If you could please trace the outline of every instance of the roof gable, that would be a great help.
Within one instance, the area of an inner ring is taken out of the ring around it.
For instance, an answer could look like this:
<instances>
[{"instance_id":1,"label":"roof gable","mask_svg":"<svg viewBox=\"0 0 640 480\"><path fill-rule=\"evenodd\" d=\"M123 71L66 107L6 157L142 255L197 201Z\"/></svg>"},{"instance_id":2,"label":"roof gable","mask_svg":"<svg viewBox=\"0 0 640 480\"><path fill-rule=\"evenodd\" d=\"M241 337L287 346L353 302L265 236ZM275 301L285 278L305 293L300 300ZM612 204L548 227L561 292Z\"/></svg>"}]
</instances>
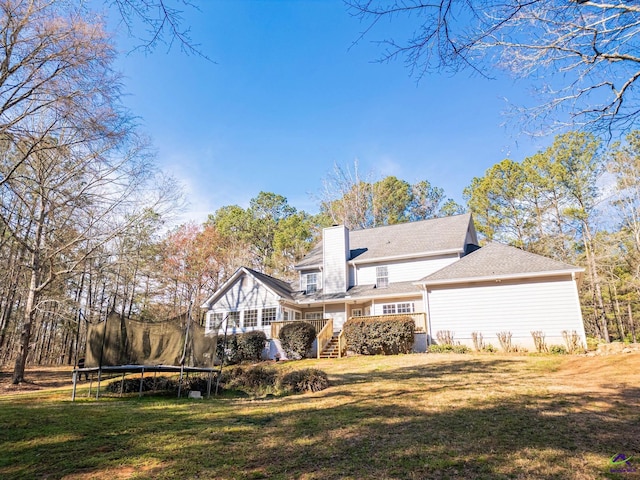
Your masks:
<instances>
[{"instance_id":1,"label":"roof gable","mask_svg":"<svg viewBox=\"0 0 640 480\"><path fill-rule=\"evenodd\" d=\"M584 269L577 267L513 247L493 242L469 254L452 264L445 267L422 279L418 283L428 285L444 283L456 283L466 281L498 278L546 276L550 274L567 273L582 273Z\"/></svg>"},{"instance_id":2,"label":"roof gable","mask_svg":"<svg viewBox=\"0 0 640 480\"><path fill-rule=\"evenodd\" d=\"M432 254L439 252L452 251L464 252L465 240L469 231L475 236L475 231L472 224L471 213L452 216L385 226L349 232L350 261L358 262L371 262L392 257L407 257ZM322 265L322 242L320 242L296 265L297 269L309 268Z\"/></svg>"},{"instance_id":3,"label":"roof gable","mask_svg":"<svg viewBox=\"0 0 640 480\"><path fill-rule=\"evenodd\" d=\"M293 291L291 287L288 283L265 274L246 267L240 267L218 290L201 305L201 308L209 308L233 286L242 276L250 276L274 294L288 300L293 300Z\"/></svg>"}]
</instances>

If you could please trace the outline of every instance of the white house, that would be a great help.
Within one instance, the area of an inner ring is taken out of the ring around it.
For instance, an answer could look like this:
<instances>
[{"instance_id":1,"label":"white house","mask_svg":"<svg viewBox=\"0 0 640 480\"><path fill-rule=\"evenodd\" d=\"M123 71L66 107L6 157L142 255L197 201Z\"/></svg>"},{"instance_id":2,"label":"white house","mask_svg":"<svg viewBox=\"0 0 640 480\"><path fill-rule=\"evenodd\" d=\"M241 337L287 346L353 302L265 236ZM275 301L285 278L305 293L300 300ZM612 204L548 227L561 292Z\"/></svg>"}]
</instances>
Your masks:
<instances>
[{"instance_id":1,"label":"white house","mask_svg":"<svg viewBox=\"0 0 640 480\"><path fill-rule=\"evenodd\" d=\"M456 342L472 345L471 333L482 333L486 343L498 344L496 333L508 331L512 333L512 343L530 349L534 348L532 331L543 331L548 344L563 343L562 331L577 332L583 344L585 337L577 290L583 270L554 260L495 243L479 248L471 214L455 216L354 231L339 225L324 229L322 240L295 266L300 280L291 284L244 267L240 269L201 306L207 311L207 330L212 331L224 327L235 333L261 329L274 340L284 322L302 319L314 323L319 334L319 355L330 350L339 356L345 345L336 346L345 321L348 317L405 314L414 317L418 341L415 348L422 350L436 341L438 331L452 331Z\"/></svg>"}]
</instances>

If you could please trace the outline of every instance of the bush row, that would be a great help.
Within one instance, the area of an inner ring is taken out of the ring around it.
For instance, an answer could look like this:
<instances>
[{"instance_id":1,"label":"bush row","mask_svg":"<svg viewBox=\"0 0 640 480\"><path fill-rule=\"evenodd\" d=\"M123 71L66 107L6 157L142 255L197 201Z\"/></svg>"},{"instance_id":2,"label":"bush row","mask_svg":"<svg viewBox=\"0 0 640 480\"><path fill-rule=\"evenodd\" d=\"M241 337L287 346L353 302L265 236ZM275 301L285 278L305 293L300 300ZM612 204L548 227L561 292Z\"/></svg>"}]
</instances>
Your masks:
<instances>
[{"instance_id":1,"label":"bush row","mask_svg":"<svg viewBox=\"0 0 640 480\"><path fill-rule=\"evenodd\" d=\"M272 368L259 365L247 368L239 366L232 366L223 370L219 386L224 390L239 391L252 395L262 395L266 394L315 392L325 389L329 386L327 375L321 370L310 368L286 372L282 372ZM142 381L142 392L164 393L173 395L177 394L179 383L178 378L160 377L145 377ZM116 380L110 383L105 387L107 392L120 394L122 385L122 393L128 394L140 392L140 378L130 378L123 381ZM183 379L183 392L198 391L206 394L208 386L208 376L195 376ZM217 374L212 379L212 392L217 382Z\"/></svg>"},{"instance_id":2,"label":"bush row","mask_svg":"<svg viewBox=\"0 0 640 480\"><path fill-rule=\"evenodd\" d=\"M415 323L411 317L399 315L390 317L377 318L357 317L351 318L344 324L344 332L349 350L359 354L371 355L380 354L410 353L413 347Z\"/></svg>"}]
</instances>

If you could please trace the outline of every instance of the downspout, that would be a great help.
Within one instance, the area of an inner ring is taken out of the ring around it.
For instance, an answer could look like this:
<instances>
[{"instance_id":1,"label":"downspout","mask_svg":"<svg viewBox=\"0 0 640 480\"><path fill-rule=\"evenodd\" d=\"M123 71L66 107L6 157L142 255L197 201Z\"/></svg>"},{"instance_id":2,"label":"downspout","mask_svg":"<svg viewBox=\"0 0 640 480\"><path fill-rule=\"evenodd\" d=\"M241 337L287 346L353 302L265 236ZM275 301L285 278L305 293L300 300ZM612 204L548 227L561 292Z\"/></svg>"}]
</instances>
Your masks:
<instances>
[{"instance_id":1,"label":"downspout","mask_svg":"<svg viewBox=\"0 0 640 480\"><path fill-rule=\"evenodd\" d=\"M423 289L423 297L426 309L426 313L427 317L425 320L425 328L427 336L427 349L431 345L431 341L432 337L431 332L431 321L430 308L428 290L426 283L422 285Z\"/></svg>"}]
</instances>

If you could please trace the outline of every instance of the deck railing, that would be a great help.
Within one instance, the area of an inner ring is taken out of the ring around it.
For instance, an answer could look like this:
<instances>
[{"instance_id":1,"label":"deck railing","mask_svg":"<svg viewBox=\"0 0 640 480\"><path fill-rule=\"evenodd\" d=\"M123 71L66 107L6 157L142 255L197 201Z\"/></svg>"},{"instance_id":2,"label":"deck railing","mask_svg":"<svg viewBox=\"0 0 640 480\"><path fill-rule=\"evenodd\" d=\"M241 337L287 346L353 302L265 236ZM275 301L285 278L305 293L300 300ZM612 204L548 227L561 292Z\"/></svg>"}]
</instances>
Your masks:
<instances>
[{"instance_id":1,"label":"deck railing","mask_svg":"<svg viewBox=\"0 0 640 480\"><path fill-rule=\"evenodd\" d=\"M322 352L326 346L331 340L333 336L333 319L328 319L327 322L319 332L317 335L317 358L319 358Z\"/></svg>"},{"instance_id":2,"label":"deck railing","mask_svg":"<svg viewBox=\"0 0 640 480\"><path fill-rule=\"evenodd\" d=\"M301 319L299 320L292 320L272 322L271 325L271 338L276 340L279 336L280 329L286 324L295 321L302 321L310 324L314 326L316 333L320 332L325 326L329 319Z\"/></svg>"},{"instance_id":3,"label":"deck railing","mask_svg":"<svg viewBox=\"0 0 640 480\"><path fill-rule=\"evenodd\" d=\"M346 338L344 333L344 329L340 331L338 338L338 358L341 358L345 352L347 344L346 343Z\"/></svg>"}]
</instances>

